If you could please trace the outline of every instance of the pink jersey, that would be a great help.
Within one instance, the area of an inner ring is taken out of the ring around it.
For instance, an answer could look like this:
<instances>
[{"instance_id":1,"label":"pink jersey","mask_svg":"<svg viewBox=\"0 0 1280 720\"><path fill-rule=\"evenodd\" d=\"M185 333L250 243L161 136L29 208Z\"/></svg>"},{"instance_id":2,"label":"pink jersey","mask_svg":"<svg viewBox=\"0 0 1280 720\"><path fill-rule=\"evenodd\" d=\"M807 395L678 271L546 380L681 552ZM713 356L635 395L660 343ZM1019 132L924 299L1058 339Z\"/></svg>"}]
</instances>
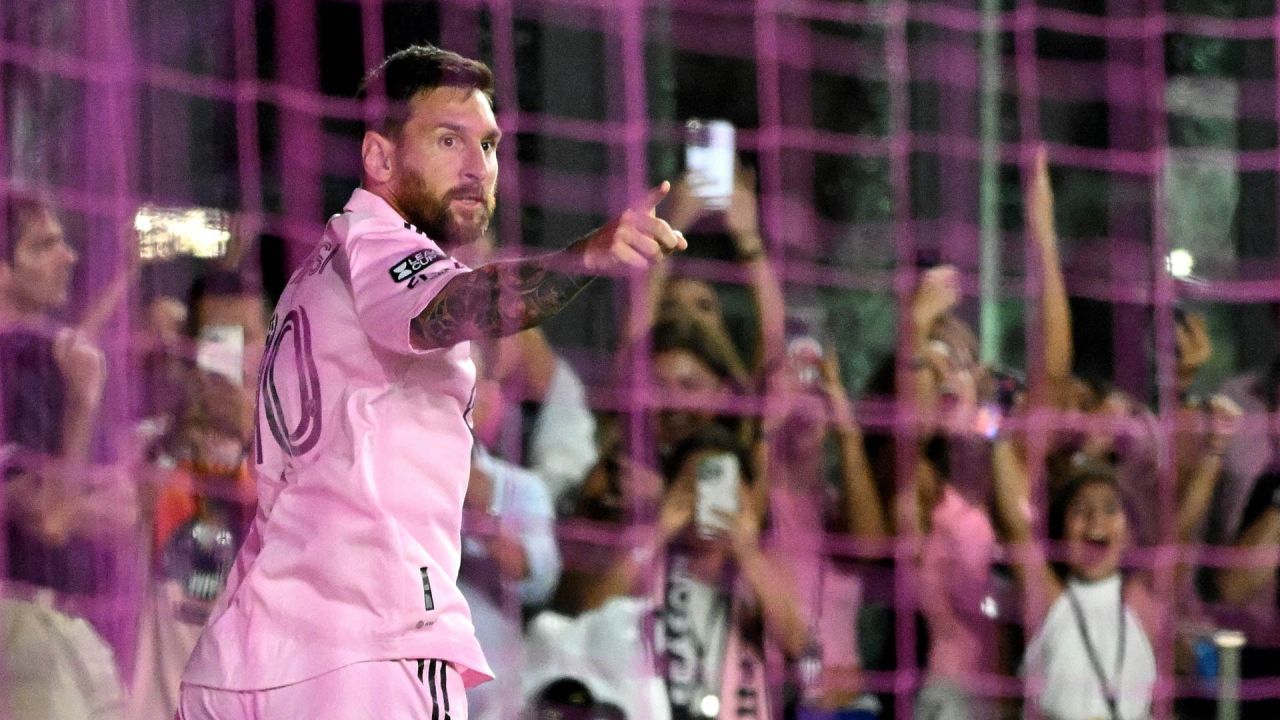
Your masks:
<instances>
[{"instance_id":1,"label":"pink jersey","mask_svg":"<svg viewBox=\"0 0 1280 720\"><path fill-rule=\"evenodd\" d=\"M452 278L468 271L375 195L358 188L343 211L329 222L321 243L287 284L272 318L259 378L254 466L258 488L258 513L183 678L184 683L233 690L258 690L295 683L359 661L431 658L454 664L468 688L493 677L475 636L469 608L455 585L460 559L460 526L472 444L468 416L476 376L468 342L423 352L410 344L410 323Z\"/></svg>"}]
</instances>

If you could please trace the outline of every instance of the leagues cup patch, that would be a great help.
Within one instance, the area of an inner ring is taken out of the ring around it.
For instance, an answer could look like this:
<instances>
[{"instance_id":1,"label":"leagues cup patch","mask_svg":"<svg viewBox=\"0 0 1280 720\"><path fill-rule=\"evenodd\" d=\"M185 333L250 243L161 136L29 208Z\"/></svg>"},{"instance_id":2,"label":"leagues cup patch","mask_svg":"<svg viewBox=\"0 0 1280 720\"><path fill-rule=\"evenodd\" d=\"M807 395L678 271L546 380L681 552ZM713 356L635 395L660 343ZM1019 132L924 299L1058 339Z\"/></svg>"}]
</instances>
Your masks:
<instances>
[{"instance_id":1,"label":"leagues cup patch","mask_svg":"<svg viewBox=\"0 0 1280 720\"><path fill-rule=\"evenodd\" d=\"M423 249L406 257L391 267L389 273L394 282L398 283L408 280L420 271L445 257L442 252L432 249Z\"/></svg>"}]
</instances>

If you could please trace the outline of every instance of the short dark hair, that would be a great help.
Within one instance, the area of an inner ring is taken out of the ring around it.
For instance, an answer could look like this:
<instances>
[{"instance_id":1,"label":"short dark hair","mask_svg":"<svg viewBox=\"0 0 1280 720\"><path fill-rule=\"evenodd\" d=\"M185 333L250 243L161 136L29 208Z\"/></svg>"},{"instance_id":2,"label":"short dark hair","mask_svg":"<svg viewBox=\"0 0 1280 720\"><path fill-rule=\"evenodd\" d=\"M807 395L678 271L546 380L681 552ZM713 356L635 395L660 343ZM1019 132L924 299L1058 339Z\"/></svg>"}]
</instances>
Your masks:
<instances>
[{"instance_id":1,"label":"short dark hair","mask_svg":"<svg viewBox=\"0 0 1280 720\"><path fill-rule=\"evenodd\" d=\"M702 323L686 317L671 317L659 321L654 327L652 333L652 355L656 356L663 353L677 351L686 351L703 363L722 381L730 382L734 380L730 361Z\"/></svg>"},{"instance_id":2,"label":"short dark hair","mask_svg":"<svg viewBox=\"0 0 1280 720\"><path fill-rule=\"evenodd\" d=\"M701 429L679 444L663 462L663 470L667 486L672 483L683 466L694 454L701 452L715 452L732 454L739 460L740 478L743 485L749 487L753 485L754 478L751 472L751 463L746 450L731 431L718 423L712 423Z\"/></svg>"},{"instance_id":3,"label":"short dark hair","mask_svg":"<svg viewBox=\"0 0 1280 720\"><path fill-rule=\"evenodd\" d=\"M44 215L54 215L55 211L52 202L42 195L7 195L3 195L2 208L5 231L3 238L0 238L0 261L11 265L14 259L19 238L34 221Z\"/></svg>"},{"instance_id":4,"label":"short dark hair","mask_svg":"<svg viewBox=\"0 0 1280 720\"><path fill-rule=\"evenodd\" d=\"M480 91L493 103L493 74L489 67L483 63L429 44L409 46L390 55L379 66L368 73L362 82L357 94L358 99L366 99L371 87L381 84L389 104L387 112L368 129L392 136L397 135L408 118L407 104L415 95L441 87L468 88Z\"/></svg>"},{"instance_id":5,"label":"short dark hair","mask_svg":"<svg viewBox=\"0 0 1280 720\"><path fill-rule=\"evenodd\" d=\"M186 330L188 336L194 338L198 336L203 319L201 315L201 303L206 300L216 298L261 297L260 289L246 280L241 273L223 269L215 269L197 278L192 284L188 293L186 303L188 310Z\"/></svg>"}]
</instances>

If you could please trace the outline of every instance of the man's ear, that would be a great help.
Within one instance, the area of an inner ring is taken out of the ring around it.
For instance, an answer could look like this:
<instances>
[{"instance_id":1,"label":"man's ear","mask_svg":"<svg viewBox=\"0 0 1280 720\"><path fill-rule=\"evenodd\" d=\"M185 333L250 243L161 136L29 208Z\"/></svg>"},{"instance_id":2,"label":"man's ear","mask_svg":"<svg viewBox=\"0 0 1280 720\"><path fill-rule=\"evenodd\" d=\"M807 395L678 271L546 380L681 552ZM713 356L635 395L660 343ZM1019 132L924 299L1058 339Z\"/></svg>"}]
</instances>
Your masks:
<instances>
[{"instance_id":1,"label":"man's ear","mask_svg":"<svg viewBox=\"0 0 1280 720\"><path fill-rule=\"evenodd\" d=\"M373 184L381 184L389 182L394 172L395 143L380 133L371 130L365 132L362 143L362 160L364 175Z\"/></svg>"}]
</instances>

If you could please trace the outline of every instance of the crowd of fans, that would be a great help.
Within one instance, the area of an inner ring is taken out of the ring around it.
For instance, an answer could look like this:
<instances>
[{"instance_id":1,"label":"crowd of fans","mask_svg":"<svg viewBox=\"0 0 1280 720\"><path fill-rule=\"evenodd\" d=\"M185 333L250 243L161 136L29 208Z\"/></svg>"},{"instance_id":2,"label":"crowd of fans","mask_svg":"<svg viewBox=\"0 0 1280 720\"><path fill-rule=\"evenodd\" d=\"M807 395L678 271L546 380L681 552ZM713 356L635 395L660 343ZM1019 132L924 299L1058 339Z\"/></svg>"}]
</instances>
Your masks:
<instances>
[{"instance_id":1,"label":"crowd of fans","mask_svg":"<svg viewBox=\"0 0 1280 720\"><path fill-rule=\"evenodd\" d=\"M727 209L712 211L681 182L661 211L692 239L709 226L727 235L755 310L750 333L732 331L717 286L672 265L654 277L647 302L625 316L608 387L589 386L538 328L472 348L478 370L472 417L475 438L460 583L498 680L473 692L474 718L874 718L1075 718L1208 717L1216 672L1212 630L1242 630L1245 677L1280 676L1280 433L1264 419L1277 413L1280 359L1204 395L1191 392L1213 350L1203 317L1177 316L1177 413L1164 413L1096 378L1076 377L1068 289L1060 265L1047 160L1041 152L1025 191L1026 235L1041 292L1026 367L1017 372L982 365L974 332L963 316L960 272L949 265L922 269L899 322L899 350L856 396L890 409L885 422L861 422L828 335L790 331L785 296L760 229L753 175L742 171ZM130 356L112 359L137 379L128 441L103 452L101 413L108 370L100 328L141 272L131 263L103 296L68 313L77 254L52 203L15 195L7 199L7 232L0 264L0 375L7 566L0 616L5 700L14 719L121 718L167 720L175 713L179 677L254 511L254 404L268 308L253 272L228 260L208 262L182 292L150 293L131 308ZM1245 717L1275 717L1278 687L1245 695ZM465 263L486 258L491 247L470 247Z\"/></svg>"}]
</instances>

